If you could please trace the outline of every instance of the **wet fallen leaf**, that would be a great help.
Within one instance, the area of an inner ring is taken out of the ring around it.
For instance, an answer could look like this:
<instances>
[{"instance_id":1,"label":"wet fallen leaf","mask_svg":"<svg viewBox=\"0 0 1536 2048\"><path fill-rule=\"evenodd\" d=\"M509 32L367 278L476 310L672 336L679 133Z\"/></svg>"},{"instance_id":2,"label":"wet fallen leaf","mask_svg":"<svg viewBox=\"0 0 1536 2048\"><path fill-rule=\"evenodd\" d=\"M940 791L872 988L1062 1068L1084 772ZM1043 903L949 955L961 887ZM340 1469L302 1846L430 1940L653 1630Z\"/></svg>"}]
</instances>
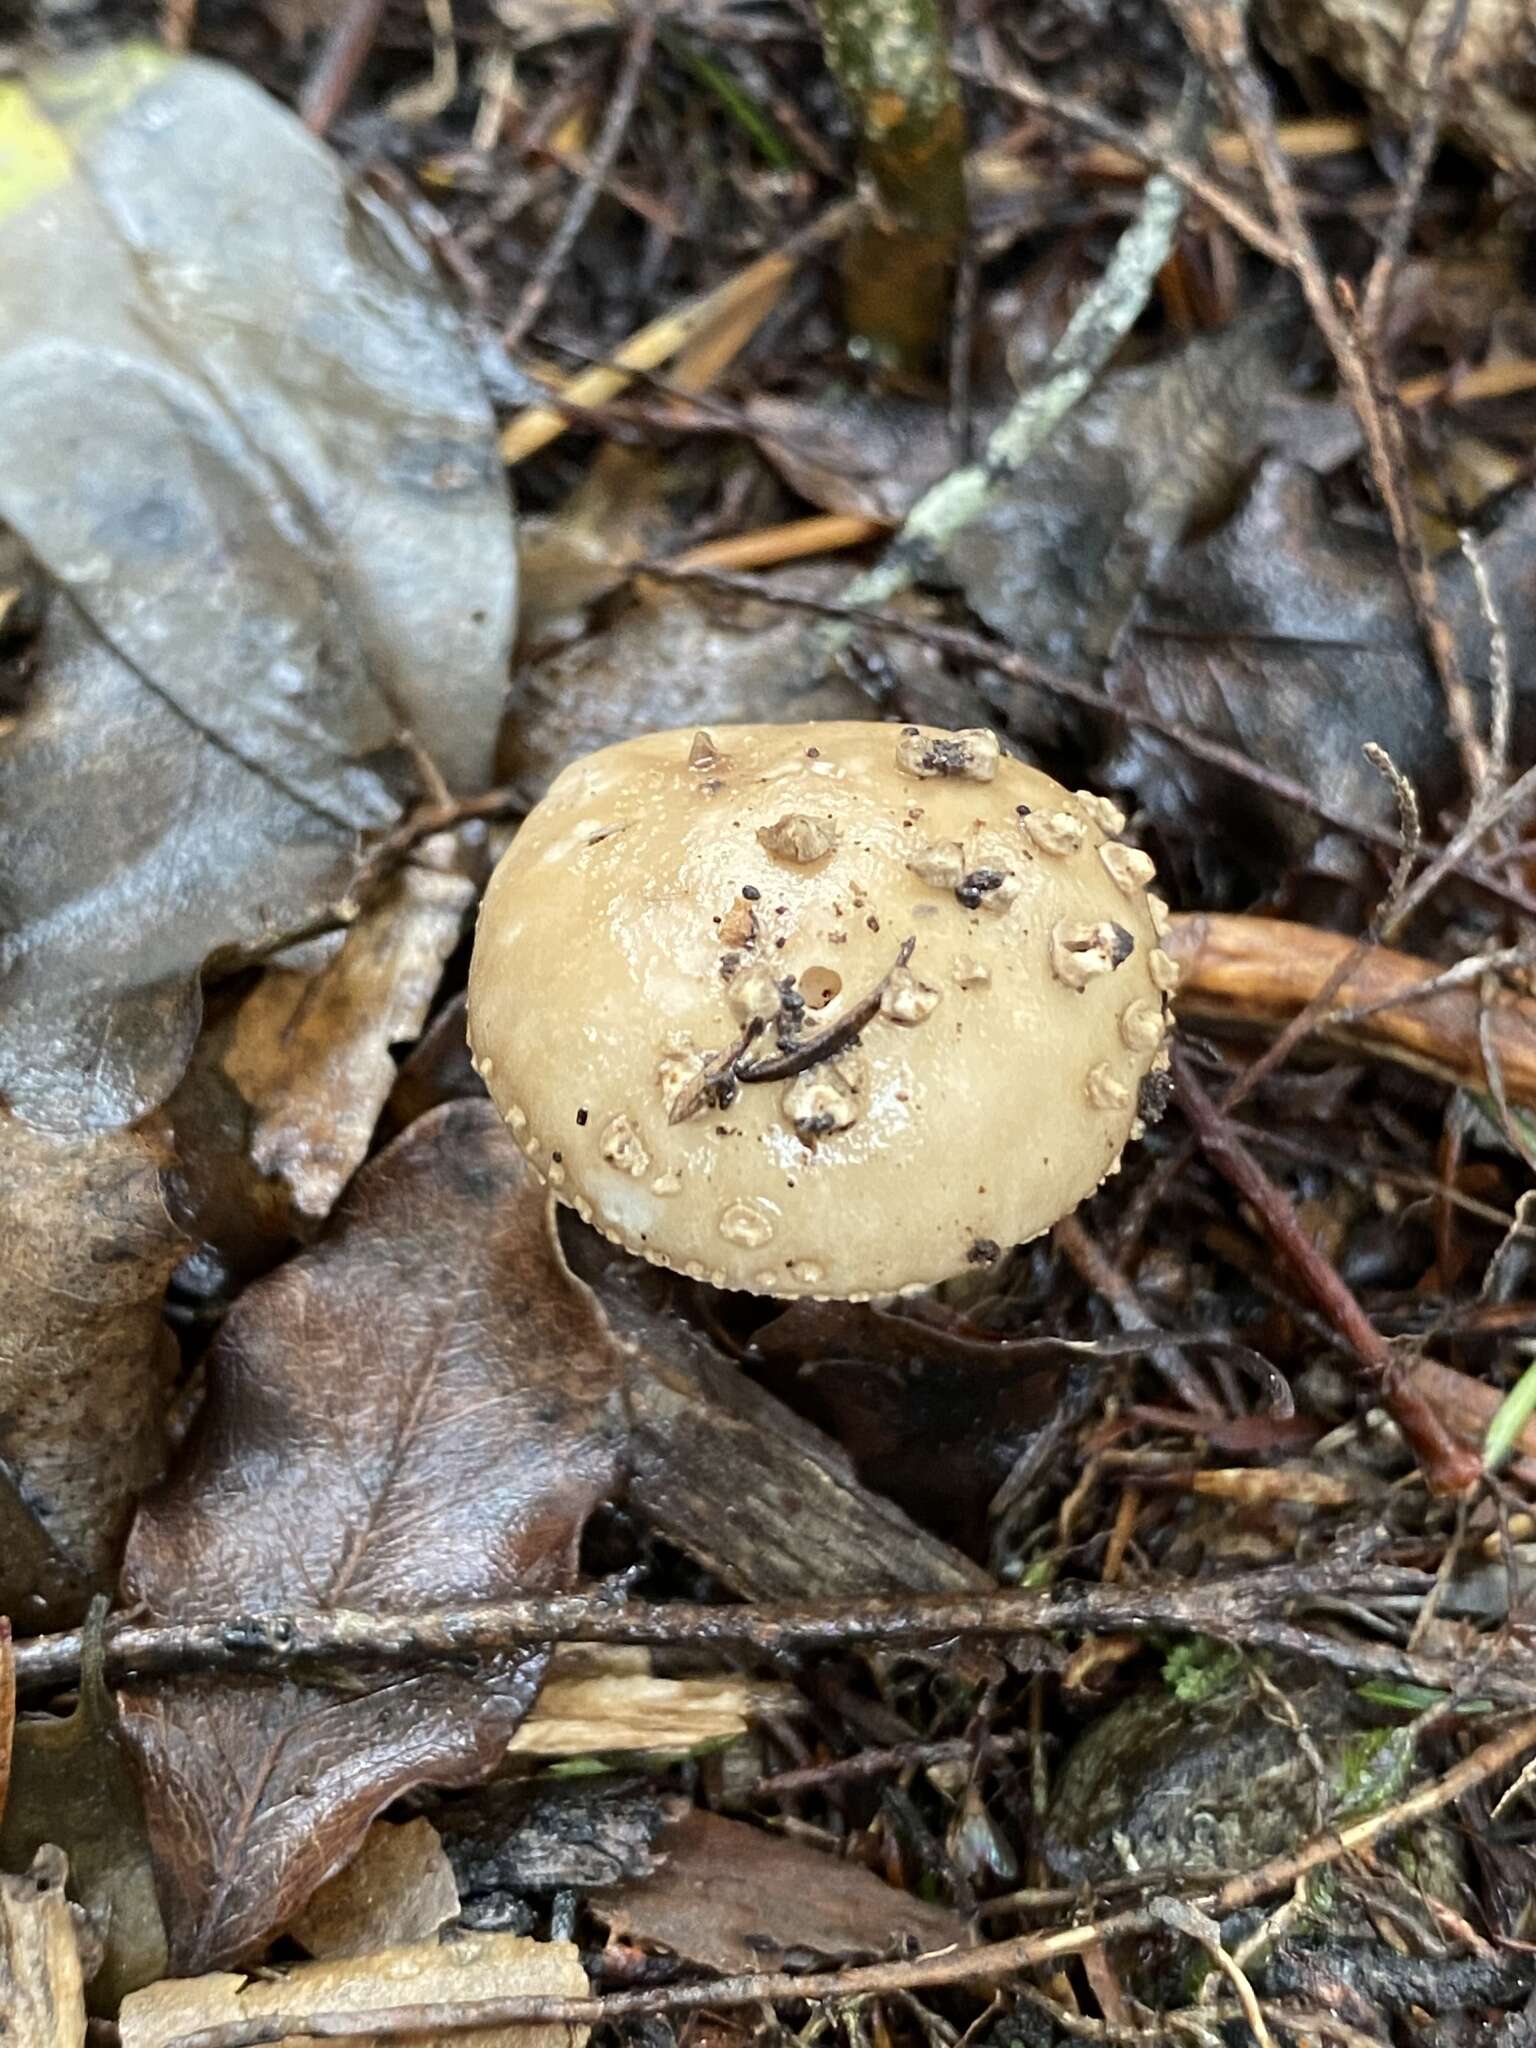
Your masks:
<instances>
[{"instance_id":1,"label":"wet fallen leaf","mask_svg":"<svg viewBox=\"0 0 1536 2048\"><path fill-rule=\"evenodd\" d=\"M0 751L0 801L11 827L0 1085L19 1114L63 1127L129 1122L164 1100L181 1073L197 1028L201 967L310 923L344 889L362 835L390 826L421 785L412 727L452 785L483 786L503 695L515 588L511 525L486 402L456 323L424 257L379 201L348 195L339 163L290 115L234 71L134 43L77 55L0 85L0 130L13 171L0 200L0 263L29 286L0 302L0 395L8 425L0 514L69 594L51 606L31 690Z\"/></svg>"},{"instance_id":2,"label":"wet fallen leaf","mask_svg":"<svg viewBox=\"0 0 1536 2048\"><path fill-rule=\"evenodd\" d=\"M417 1942L430 1942L459 1915L459 1894L437 1830L423 1817L400 1823L377 1819L369 1828L353 1858L316 1891L288 1931L314 1959L361 1956Z\"/></svg>"},{"instance_id":3,"label":"wet fallen leaf","mask_svg":"<svg viewBox=\"0 0 1536 2048\"><path fill-rule=\"evenodd\" d=\"M267 2020L275 2025L290 2016L294 2031L263 2036L280 2048L307 2048L301 2022L307 2013L345 2013L358 2016L357 2040L367 2042L366 2016L402 2006L458 2003L520 1996L583 1997L590 1989L575 1946L562 1942L539 1942L508 1934L471 1934L452 1944L418 1943L358 1958L301 1963L279 1977L258 1979L227 1973L164 1982L132 1994L119 2015L120 2048L167 2048L183 2034L220 2025ZM454 2030L452 2048L584 2048L588 2029L555 2024Z\"/></svg>"},{"instance_id":4,"label":"wet fallen leaf","mask_svg":"<svg viewBox=\"0 0 1536 2048\"><path fill-rule=\"evenodd\" d=\"M951 1947L964 1939L964 1923L956 1914L889 1887L862 1866L703 1810L694 1810L660 1837L658 1869L650 1877L594 1893L591 1903L614 1937L665 1949L694 1964L724 1973L779 1967L788 1956L841 1960L882 1956L899 1944L926 1951Z\"/></svg>"},{"instance_id":5,"label":"wet fallen leaf","mask_svg":"<svg viewBox=\"0 0 1536 2048\"><path fill-rule=\"evenodd\" d=\"M1459 769L1440 687L1430 670L1390 539L1383 530L1331 514L1315 475L1273 459L1264 465L1237 513L1210 536L1182 550L1149 595L1110 679L1115 696L1214 737L1307 786L1336 811L1386 824L1396 821L1391 791L1361 753L1365 741L1376 741L1416 787L1426 818L1458 795ZM1210 840L1214 821L1242 819L1227 839L1238 846L1257 842L1256 826L1296 858L1311 854L1321 830L1313 820L1141 733L1127 742L1112 776L1166 823ZM1536 490L1513 498L1501 526L1483 541L1482 556L1509 636L1512 673L1520 695L1536 668ZM1486 726L1488 638L1468 566L1457 554L1440 564L1441 600Z\"/></svg>"},{"instance_id":6,"label":"wet fallen leaf","mask_svg":"<svg viewBox=\"0 0 1536 2048\"><path fill-rule=\"evenodd\" d=\"M181 1243L167 1211L165 1179L170 1157L163 1121L72 1139L56 1138L0 1114L0 1239L6 1254L0 1273L0 1451L16 1491L0 1523L17 1523L20 1542L0 1552L0 1598L13 1618L29 1630L75 1618L82 1589L111 1587L135 1497L162 1469L164 1399L169 1380L159 1304ZM28 1515L40 1525L35 1541L25 1540Z\"/></svg>"},{"instance_id":7,"label":"wet fallen leaf","mask_svg":"<svg viewBox=\"0 0 1536 2048\"><path fill-rule=\"evenodd\" d=\"M83 2048L86 2032L82 1968L74 1917L65 1895L66 1860L57 1848L42 1849L29 1871L19 1875L0 1875L0 2037L27 2048Z\"/></svg>"},{"instance_id":8,"label":"wet fallen leaf","mask_svg":"<svg viewBox=\"0 0 1536 2048\"><path fill-rule=\"evenodd\" d=\"M559 1266L546 1235L545 1197L488 1104L459 1103L427 1115L358 1176L321 1243L247 1291L226 1321L208 1361L208 1397L176 1480L142 1510L130 1541L124 1594L158 1620L221 1621L246 1612L442 1605L569 1585L584 1516L612 1482L614 1347L588 1297ZM138 1755L175 1968L193 1970L254 1953L353 1852L371 1819L411 1785L469 1783L494 1768L537 1691L546 1656L529 1650L474 1671L364 1676L348 1693L286 1679L186 1680L124 1693L125 1724Z\"/></svg>"},{"instance_id":9,"label":"wet fallen leaf","mask_svg":"<svg viewBox=\"0 0 1536 2048\"><path fill-rule=\"evenodd\" d=\"M19 1871L49 1842L67 1855L69 1896L82 1908L97 1939L100 1962L88 1978L91 2010L112 2015L124 1994L164 1975L167 1958L164 1926L158 1906L143 1811L136 1779L121 1739L117 1709L101 1678L99 1611L86 1633L79 1700L69 1717L26 1716L16 1726L10 1798L0 1830L0 1867Z\"/></svg>"}]
</instances>

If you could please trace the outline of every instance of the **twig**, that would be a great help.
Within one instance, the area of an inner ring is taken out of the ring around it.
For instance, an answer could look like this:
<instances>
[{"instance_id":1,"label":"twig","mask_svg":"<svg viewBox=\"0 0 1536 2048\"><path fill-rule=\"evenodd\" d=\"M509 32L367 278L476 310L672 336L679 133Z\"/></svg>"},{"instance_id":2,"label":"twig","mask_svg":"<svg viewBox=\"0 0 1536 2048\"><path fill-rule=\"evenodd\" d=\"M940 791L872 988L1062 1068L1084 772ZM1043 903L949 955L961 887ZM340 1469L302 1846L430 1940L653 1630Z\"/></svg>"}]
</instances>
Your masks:
<instances>
[{"instance_id":1,"label":"twig","mask_svg":"<svg viewBox=\"0 0 1536 2048\"><path fill-rule=\"evenodd\" d=\"M1130 1282L1074 1214L1057 1222L1052 1233L1053 1241L1091 1289L1105 1297L1123 1331L1147 1333L1147 1355L1168 1385L1191 1410L1207 1417L1222 1415L1222 1406L1201 1376L1173 1343L1155 1341L1163 1335Z\"/></svg>"},{"instance_id":2,"label":"twig","mask_svg":"<svg viewBox=\"0 0 1536 2048\"><path fill-rule=\"evenodd\" d=\"M1536 794L1536 763L1529 768L1484 803L1474 800L1467 819L1445 846L1438 850L1384 920L1381 928L1383 938L1389 938L1411 918L1449 873L1469 856L1482 838L1508 819L1514 820Z\"/></svg>"},{"instance_id":3,"label":"twig","mask_svg":"<svg viewBox=\"0 0 1536 2048\"><path fill-rule=\"evenodd\" d=\"M1513 684L1507 631L1495 598L1481 546L1470 532L1463 530L1458 535L1459 545L1471 571L1482 616L1489 632L1490 732L1485 778L1481 794L1486 801L1507 781L1513 716Z\"/></svg>"},{"instance_id":4,"label":"twig","mask_svg":"<svg viewBox=\"0 0 1536 2048\"><path fill-rule=\"evenodd\" d=\"M927 366L945 332L949 281L966 222L964 117L950 65L945 11L937 0L816 0L827 60L851 104L859 130L861 166L879 201L857 224L841 257L848 319L854 337L885 366L918 373Z\"/></svg>"},{"instance_id":5,"label":"twig","mask_svg":"<svg viewBox=\"0 0 1536 2048\"><path fill-rule=\"evenodd\" d=\"M1213 1164L1252 1207L1264 1232L1326 1315L1346 1347L1377 1384L1382 1399L1414 1451L1431 1491L1456 1494L1475 1484L1481 1476L1481 1461L1476 1451L1450 1434L1436 1411L1400 1369L1390 1343L1374 1328L1347 1284L1302 1227L1290 1201L1274 1183L1200 1085L1186 1056L1175 1048L1173 1059L1180 1104L1199 1144Z\"/></svg>"},{"instance_id":6,"label":"twig","mask_svg":"<svg viewBox=\"0 0 1536 2048\"><path fill-rule=\"evenodd\" d=\"M1451 61L1466 29L1470 0L1454 0L1431 48L1422 92L1411 130L1404 166L1396 182L1392 210L1383 229L1361 303L1361 326L1373 349L1378 347L1425 183L1439 143ZM1427 0L1420 10L1407 53L1407 69L1416 70L1420 43L1434 27L1435 0Z\"/></svg>"},{"instance_id":7,"label":"twig","mask_svg":"<svg viewBox=\"0 0 1536 2048\"><path fill-rule=\"evenodd\" d=\"M998 91L1021 105L1091 134L1143 167L1168 178L1221 219L1258 252L1283 269L1290 266L1290 255L1282 239L1237 195L1208 175L1198 164L1116 122L1088 102L1050 92L1031 79L1003 69L1000 56L983 67L957 65L958 73L969 81Z\"/></svg>"},{"instance_id":8,"label":"twig","mask_svg":"<svg viewBox=\"0 0 1536 2048\"><path fill-rule=\"evenodd\" d=\"M1401 422L1394 395L1383 381L1379 357L1356 314L1352 295L1342 281L1336 296L1302 215L1296 189L1279 143L1270 94L1253 61L1242 11L1234 0L1170 0L1170 6L1189 44L1225 93L1234 119L1248 143L1275 220L1315 322L1332 354L1340 382L1360 421L1373 479L1390 523L1404 581L1435 670L1466 767L1470 797L1474 800L1481 782L1481 752L1455 642L1438 601L1437 581L1406 480Z\"/></svg>"},{"instance_id":9,"label":"twig","mask_svg":"<svg viewBox=\"0 0 1536 2048\"><path fill-rule=\"evenodd\" d=\"M1177 1588L1064 1583L1050 1590L861 1599L839 1606L703 1606L686 1603L618 1606L598 1595L531 1596L493 1605L376 1614L350 1610L238 1616L219 1623L121 1624L105 1638L106 1670L113 1683L139 1683L178 1675L346 1666L380 1669L492 1657L532 1643L581 1642L745 1647L760 1653L946 1641L951 1638L1113 1633L1153 1629L1265 1646L1341 1669L1454 1691L1466 1681L1465 1666L1448 1657L1408 1656L1391 1645L1324 1636L1280 1616L1295 1602L1348 1595L1357 1600L1423 1593L1429 1582L1422 1573L1386 1568L1333 1570L1288 1568ZM28 1640L15 1648L16 1683L25 1691L68 1685L78 1677L81 1647L78 1631ZM1510 1652L1507 1671L1492 1659L1476 1673L1479 1692L1507 1704L1536 1704L1536 1677Z\"/></svg>"},{"instance_id":10,"label":"twig","mask_svg":"<svg viewBox=\"0 0 1536 2048\"><path fill-rule=\"evenodd\" d=\"M843 600L852 607L879 604L907 589L920 573L941 558L957 534L982 514L1003 483L1030 459L1089 390L1140 315L1171 247L1184 206L1183 193L1171 179L1160 174L1148 180L1136 218L1124 232L1099 282L1080 302L1034 385L1021 395L989 439L984 460L954 470L920 497L880 562L849 584ZM1175 127L1176 148L1186 150L1198 131L1204 90L1194 78L1186 82ZM812 651L818 669L845 647L853 634L845 621L825 628L815 636Z\"/></svg>"},{"instance_id":11,"label":"twig","mask_svg":"<svg viewBox=\"0 0 1536 2048\"><path fill-rule=\"evenodd\" d=\"M633 0L633 11L620 69L597 139L563 215L522 292L502 338L507 351L513 352L537 320L550 292L588 218L621 147L649 61L655 37L655 16L650 0Z\"/></svg>"},{"instance_id":12,"label":"twig","mask_svg":"<svg viewBox=\"0 0 1536 2048\"><path fill-rule=\"evenodd\" d=\"M223 2022L175 2037L166 2048L262 2048L291 2034L319 2039L431 2035L460 2029L528 2024L587 2026L640 2015L761 2004L779 2001L848 2000L944 1985L993 1983L1110 1941L1146 1933L1158 1924L1153 1912L1133 1909L1098 1921L900 1961L819 1973L753 1972L701 1983L577 1999L531 1995L369 2012L300 2012ZM1450 1772L1394 1805L1338 1831L1329 1831L1201 1896L1199 1905L1218 1919L1287 1888L1308 1871L1330 1864L1382 1835L1425 1819L1509 1768L1536 1745L1536 1715L1529 1715L1481 1745Z\"/></svg>"},{"instance_id":13,"label":"twig","mask_svg":"<svg viewBox=\"0 0 1536 2048\"><path fill-rule=\"evenodd\" d=\"M341 110L370 51L384 12L385 0L347 0L328 33L322 51L299 96L298 112L305 126L317 136L324 136Z\"/></svg>"}]
</instances>

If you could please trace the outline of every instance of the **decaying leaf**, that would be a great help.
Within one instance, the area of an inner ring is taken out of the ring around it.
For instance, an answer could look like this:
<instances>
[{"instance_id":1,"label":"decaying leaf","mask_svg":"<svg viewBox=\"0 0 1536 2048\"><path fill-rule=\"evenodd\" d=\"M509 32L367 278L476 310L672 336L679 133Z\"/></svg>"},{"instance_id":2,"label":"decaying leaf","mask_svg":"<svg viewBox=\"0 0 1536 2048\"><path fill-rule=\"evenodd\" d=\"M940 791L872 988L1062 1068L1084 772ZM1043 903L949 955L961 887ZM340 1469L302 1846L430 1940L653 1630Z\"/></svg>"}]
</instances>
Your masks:
<instances>
[{"instance_id":1,"label":"decaying leaf","mask_svg":"<svg viewBox=\"0 0 1536 2048\"><path fill-rule=\"evenodd\" d=\"M809 695L796 694L796 650L804 630L803 614L785 613L757 601L700 600L668 590L631 608L609 629L563 649L528 670L520 713L504 742L500 773L532 798L540 795L560 766L587 751L656 730L715 723L771 721L776 718L843 718L869 715L870 703L850 682L832 678ZM787 590L826 594L831 585L798 572L785 578Z\"/></svg>"},{"instance_id":2,"label":"decaying leaf","mask_svg":"<svg viewBox=\"0 0 1536 2048\"><path fill-rule=\"evenodd\" d=\"M1448 732L1443 693L1429 666L1390 539L1384 531L1331 515L1313 474L1275 458L1264 465L1237 513L1206 539L1181 551L1149 596L1109 680L1116 696L1212 736L1309 787L1338 813L1392 823L1392 791L1361 754L1365 741L1377 741L1416 787L1426 818L1459 794L1459 765ZM1213 818L1242 804L1241 845L1261 821L1293 858L1310 854L1321 832L1315 822L1142 733L1128 740L1112 775L1166 823L1210 837ZM1536 660L1536 490L1515 497L1481 551L1508 637L1517 696L1526 700ZM1440 564L1440 598L1486 728L1488 635L1468 566L1457 554ZM1526 744L1524 711L1516 736Z\"/></svg>"},{"instance_id":3,"label":"decaying leaf","mask_svg":"<svg viewBox=\"0 0 1536 2048\"><path fill-rule=\"evenodd\" d=\"M121 1741L116 1706L102 1679L100 1623L104 1600L86 1631L79 1700L69 1717L26 1716L16 1726L10 1794L0 1829L0 1869L21 1870L50 1842L68 1856L68 1894L83 1910L96 1939L99 1966L90 1973L89 1997L92 2010L111 2016L125 1993L162 1977L167 1959L164 1925L158 1907L145 1823L136 1778Z\"/></svg>"},{"instance_id":4,"label":"decaying leaf","mask_svg":"<svg viewBox=\"0 0 1536 2048\"><path fill-rule=\"evenodd\" d=\"M170 1156L163 1122L64 1140L0 1115L0 1453L16 1490L6 1519L20 1524L21 1544L0 1554L0 1596L12 1617L29 1629L68 1620L82 1588L110 1587L135 1496L161 1472L166 1373L159 1305L181 1242L168 1214L164 1184ZM28 1545L23 1524L28 1513L40 1524L40 1538Z\"/></svg>"},{"instance_id":5,"label":"decaying leaf","mask_svg":"<svg viewBox=\"0 0 1536 2048\"><path fill-rule=\"evenodd\" d=\"M647 1873L655 1866L651 1844L668 1818L677 1818L686 1803L653 1778L607 1774L566 1779L544 1776L531 1780L498 1780L477 1791L473 1799L435 1801L433 1810L468 1913L481 1910L504 1896L613 1883Z\"/></svg>"},{"instance_id":6,"label":"decaying leaf","mask_svg":"<svg viewBox=\"0 0 1536 2048\"><path fill-rule=\"evenodd\" d=\"M474 895L464 852L445 836L426 842L386 883L347 932L312 942L269 968L234 1001L213 999L189 1067L167 1108L176 1133L177 1158L171 1184L175 1214L195 1246L178 1275L188 1291L216 1297L268 1267L292 1236L312 1236L369 1150L381 1112L398 1076L392 1048L416 1041Z\"/></svg>"},{"instance_id":7,"label":"decaying leaf","mask_svg":"<svg viewBox=\"0 0 1536 2048\"><path fill-rule=\"evenodd\" d=\"M459 1915L459 1894L438 1833L429 1820L419 1817L402 1823L377 1820L369 1828L353 1859L318 1888L288 1931L313 1958L322 1959L358 1956L434 1939Z\"/></svg>"},{"instance_id":8,"label":"decaying leaf","mask_svg":"<svg viewBox=\"0 0 1536 2048\"><path fill-rule=\"evenodd\" d=\"M18 1875L0 1874L0 2038L33 2048L82 2048L86 2035L82 1966L74 1917L65 1894L66 1859L55 1846L41 1850L29 1871Z\"/></svg>"},{"instance_id":9,"label":"decaying leaf","mask_svg":"<svg viewBox=\"0 0 1536 2048\"><path fill-rule=\"evenodd\" d=\"M559 1266L547 1237L544 1195L488 1104L461 1102L425 1116L358 1176L322 1242L246 1292L227 1319L208 1362L208 1397L177 1479L141 1513L131 1540L124 1589L158 1620L216 1621L248 1612L444 1605L569 1584L581 1525L613 1476L614 1347L588 1297ZM411 1785L469 1783L494 1768L535 1694L546 1658L532 1650L481 1667L361 1678L347 1693L285 1679L185 1681L125 1693L124 1720L138 1755L175 1969L193 1970L254 1953L353 1852L371 1819Z\"/></svg>"},{"instance_id":10,"label":"decaying leaf","mask_svg":"<svg viewBox=\"0 0 1536 2048\"><path fill-rule=\"evenodd\" d=\"M889 1887L862 1866L713 1813L696 1809L662 1835L658 1844L659 1868L649 1877L595 1893L592 1904L616 1937L668 1950L690 1962L722 1973L780 1967L787 1956L844 1960L882 1956L902 1943L924 1951L953 1947L964 1939L964 1923L956 1914Z\"/></svg>"},{"instance_id":11,"label":"decaying leaf","mask_svg":"<svg viewBox=\"0 0 1536 2048\"><path fill-rule=\"evenodd\" d=\"M452 1944L419 1943L362 1957L300 1964L277 1979L258 1979L227 1973L164 1982L133 1994L124 2004L119 2020L121 2048L169 2048L180 2036L216 2025L292 2016L296 2024L307 2012L349 2013L359 2015L358 2041L367 2041L366 2015L402 2006L461 2003L518 1996L583 1997L590 1989L574 1944L537 1941L511 1934L471 1934ZM556 2024L455 2030L452 2048L584 2048L588 2030ZM279 2048L305 2048L310 2036L296 2032L266 2035Z\"/></svg>"},{"instance_id":12,"label":"decaying leaf","mask_svg":"<svg viewBox=\"0 0 1536 2048\"><path fill-rule=\"evenodd\" d=\"M0 396L8 426L0 514L67 593L51 606L31 692L0 748L0 803L10 827L1 987L0 1087L19 1114L63 1127L130 1122L164 1100L183 1068L197 1027L200 968L311 922L343 889L363 835L391 825L421 786L411 729L452 785L484 786L504 687L515 587L512 535L489 409L446 299L400 225L376 200L348 197L339 164L287 113L235 72L132 43L77 55L0 86L0 133L10 174L0 196L0 264L28 288L0 300Z\"/></svg>"}]
</instances>

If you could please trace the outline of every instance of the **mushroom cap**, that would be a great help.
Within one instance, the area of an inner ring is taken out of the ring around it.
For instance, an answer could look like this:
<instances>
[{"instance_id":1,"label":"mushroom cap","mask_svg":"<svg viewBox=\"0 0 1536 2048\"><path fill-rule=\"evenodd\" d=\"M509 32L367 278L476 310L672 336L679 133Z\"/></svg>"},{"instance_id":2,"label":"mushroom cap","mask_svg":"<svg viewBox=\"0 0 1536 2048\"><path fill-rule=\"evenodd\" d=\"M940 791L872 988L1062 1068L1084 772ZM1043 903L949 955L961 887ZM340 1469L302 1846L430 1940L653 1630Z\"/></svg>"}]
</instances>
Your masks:
<instances>
[{"instance_id":1,"label":"mushroom cap","mask_svg":"<svg viewBox=\"0 0 1536 2048\"><path fill-rule=\"evenodd\" d=\"M1166 909L1146 892L1151 862L1113 837L1124 825L1114 806L1001 754L991 733L840 722L661 733L609 747L567 766L526 820L492 877L480 914L469 984L469 1038L477 1069L530 1162L583 1218L634 1253L717 1285L773 1295L851 1298L915 1290L991 1261L1066 1215L1118 1165L1146 1075L1162 1068L1174 964L1158 945Z\"/></svg>"}]
</instances>

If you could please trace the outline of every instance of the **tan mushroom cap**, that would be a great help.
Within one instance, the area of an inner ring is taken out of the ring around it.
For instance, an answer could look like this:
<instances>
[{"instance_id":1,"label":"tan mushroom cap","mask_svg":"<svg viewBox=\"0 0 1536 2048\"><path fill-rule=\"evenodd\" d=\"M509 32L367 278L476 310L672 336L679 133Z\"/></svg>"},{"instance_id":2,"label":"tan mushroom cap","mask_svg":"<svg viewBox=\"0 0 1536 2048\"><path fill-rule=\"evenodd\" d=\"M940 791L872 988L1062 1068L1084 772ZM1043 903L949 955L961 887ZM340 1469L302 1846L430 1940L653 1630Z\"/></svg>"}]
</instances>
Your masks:
<instances>
[{"instance_id":1,"label":"tan mushroom cap","mask_svg":"<svg viewBox=\"0 0 1536 2048\"><path fill-rule=\"evenodd\" d=\"M481 910L469 985L469 1034L477 1068L531 1163L584 1218L628 1249L717 1285L776 1295L856 1298L915 1289L986 1264L1067 1214L1113 1170L1138 1124L1139 1084L1162 1067L1174 965L1158 944L1165 910L1147 891L1151 862L1113 837L1124 823L1112 805L1001 755L992 734L855 722L666 732L610 747L566 767L523 825L492 879ZM856 1044L839 1044L837 1026L856 1027Z\"/></svg>"}]
</instances>

